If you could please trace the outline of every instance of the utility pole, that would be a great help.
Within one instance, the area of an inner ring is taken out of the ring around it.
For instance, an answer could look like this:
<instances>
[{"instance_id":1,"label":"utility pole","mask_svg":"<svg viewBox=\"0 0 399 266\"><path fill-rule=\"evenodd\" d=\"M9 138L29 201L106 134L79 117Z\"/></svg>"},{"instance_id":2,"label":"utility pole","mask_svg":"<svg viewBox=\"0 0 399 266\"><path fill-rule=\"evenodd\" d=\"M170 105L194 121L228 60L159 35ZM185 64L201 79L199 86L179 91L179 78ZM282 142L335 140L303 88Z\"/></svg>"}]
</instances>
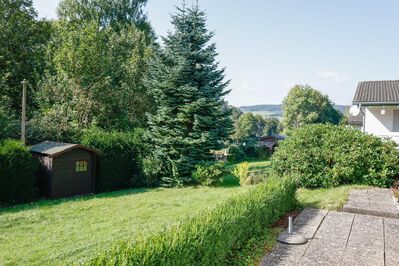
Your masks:
<instances>
[{"instance_id":1,"label":"utility pole","mask_svg":"<svg viewBox=\"0 0 399 266\"><path fill-rule=\"evenodd\" d=\"M27 86L28 82L25 78L21 83L23 87L22 100L22 108L21 127L21 140L25 145L26 141L26 100Z\"/></svg>"}]
</instances>

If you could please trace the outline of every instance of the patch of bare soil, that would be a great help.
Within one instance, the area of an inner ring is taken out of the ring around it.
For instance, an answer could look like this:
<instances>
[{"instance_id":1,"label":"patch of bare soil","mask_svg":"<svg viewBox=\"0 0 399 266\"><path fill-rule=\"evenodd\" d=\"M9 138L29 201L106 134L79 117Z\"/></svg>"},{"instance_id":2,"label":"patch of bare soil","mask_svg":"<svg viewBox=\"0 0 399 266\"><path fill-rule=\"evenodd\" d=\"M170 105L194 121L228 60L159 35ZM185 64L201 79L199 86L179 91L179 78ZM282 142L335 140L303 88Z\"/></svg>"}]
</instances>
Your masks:
<instances>
[{"instance_id":1,"label":"patch of bare soil","mask_svg":"<svg viewBox=\"0 0 399 266\"><path fill-rule=\"evenodd\" d=\"M294 220L300 213L303 210L296 210L287 213L276 222L272 227L278 227L286 229L288 226L288 217L291 216L292 216Z\"/></svg>"}]
</instances>

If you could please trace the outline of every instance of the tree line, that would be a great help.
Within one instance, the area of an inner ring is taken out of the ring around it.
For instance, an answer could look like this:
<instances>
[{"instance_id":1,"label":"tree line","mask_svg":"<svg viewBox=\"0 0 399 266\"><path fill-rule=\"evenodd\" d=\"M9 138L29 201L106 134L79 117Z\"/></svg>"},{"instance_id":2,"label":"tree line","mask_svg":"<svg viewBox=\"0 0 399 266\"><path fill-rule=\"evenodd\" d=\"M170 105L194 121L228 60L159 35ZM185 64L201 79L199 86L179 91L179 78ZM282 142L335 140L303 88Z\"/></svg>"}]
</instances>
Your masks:
<instances>
[{"instance_id":1,"label":"tree line","mask_svg":"<svg viewBox=\"0 0 399 266\"><path fill-rule=\"evenodd\" d=\"M148 159L157 170L155 174L167 182L174 184L188 182L197 163L213 160L209 150L218 150L233 142L243 143L248 139L280 132L283 128L288 131L307 123L336 123L338 119L327 97L308 87L293 89L293 94L302 93L303 102L298 101L299 97L288 95L284 103L284 119L282 124L276 119L249 114L242 114L240 110L229 105L224 99L229 92L229 81L225 79L224 69L215 59L218 54L216 44L212 42L213 32L207 29L205 12L196 5L188 7L184 2L171 17L173 29L164 37L158 39L144 10L147 0L61 0L57 10L57 20L40 19L30 0L0 0L0 129L0 139L19 138L19 125L21 105L21 82L24 78L29 82L28 97L28 142L33 143L45 140L69 142L79 142L86 130L97 128L106 131L128 132L138 128L146 128L145 141L149 148Z\"/></svg>"}]
</instances>

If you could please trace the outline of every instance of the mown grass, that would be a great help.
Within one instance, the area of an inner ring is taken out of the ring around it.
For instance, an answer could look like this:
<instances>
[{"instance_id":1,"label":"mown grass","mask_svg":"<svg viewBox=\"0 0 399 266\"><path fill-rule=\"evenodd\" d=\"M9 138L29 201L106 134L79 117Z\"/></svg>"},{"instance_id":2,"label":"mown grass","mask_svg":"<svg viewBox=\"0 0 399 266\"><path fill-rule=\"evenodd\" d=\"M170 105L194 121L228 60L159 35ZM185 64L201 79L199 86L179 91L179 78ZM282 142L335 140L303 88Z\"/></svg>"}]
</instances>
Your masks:
<instances>
[{"instance_id":1,"label":"mown grass","mask_svg":"<svg viewBox=\"0 0 399 266\"><path fill-rule=\"evenodd\" d=\"M304 208L307 207L323 209L328 210L341 210L344 204L347 202L350 190L353 189L364 189L370 187L363 185L348 185L332 188L309 189L301 188L297 190L297 198L300 206Z\"/></svg>"},{"instance_id":2,"label":"mown grass","mask_svg":"<svg viewBox=\"0 0 399 266\"><path fill-rule=\"evenodd\" d=\"M114 246L117 242L133 238L139 234L151 234L175 224L183 218L194 215L205 209L214 207L233 195L247 189L242 187L231 186L214 188L192 187L180 189L135 189L84 197L63 200L43 201L0 210L0 265L68 265L84 262L101 252Z\"/></svg>"},{"instance_id":3,"label":"mown grass","mask_svg":"<svg viewBox=\"0 0 399 266\"><path fill-rule=\"evenodd\" d=\"M248 161L249 165L249 171L251 172L256 171L260 171L264 172L269 171L271 166L271 162L268 160L261 160L257 161ZM227 163L226 168L228 171L232 171L239 163L236 163L234 164L228 164Z\"/></svg>"}]
</instances>

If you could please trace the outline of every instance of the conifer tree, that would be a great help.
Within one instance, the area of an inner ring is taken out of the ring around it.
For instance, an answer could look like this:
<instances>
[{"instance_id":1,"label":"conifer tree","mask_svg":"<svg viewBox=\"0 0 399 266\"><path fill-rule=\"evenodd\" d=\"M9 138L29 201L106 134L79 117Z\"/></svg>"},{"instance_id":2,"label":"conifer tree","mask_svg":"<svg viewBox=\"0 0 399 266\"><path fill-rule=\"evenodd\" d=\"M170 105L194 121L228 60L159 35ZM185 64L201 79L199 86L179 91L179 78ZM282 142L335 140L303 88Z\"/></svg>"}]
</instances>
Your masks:
<instances>
[{"instance_id":1,"label":"conifer tree","mask_svg":"<svg viewBox=\"0 0 399 266\"><path fill-rule=\"evenodd\" d=\"M191 8L186 8L183 1L183 7L177 9L176 15L172 15L172 23L175 31L168 33L167 37L163 38L164 46L160 50L156 58L150 67L150 72L148 84L156 103L157 110L154 115L149 117L150 137L154 146L154 155L163 165L165 181L175 185L190 181L191 174L196 164L203 161L208 161L212 159L210 151L216 149L220 149L231 133L232 123L228 109L224 108L223 97L230 91L225 89L230 81L224 81L224 69L220 68L215 59L217 55L216 45L210 41L214 34L206 29L206 14L199 9L197 5Z\"/></svg>"}]
</instances>

